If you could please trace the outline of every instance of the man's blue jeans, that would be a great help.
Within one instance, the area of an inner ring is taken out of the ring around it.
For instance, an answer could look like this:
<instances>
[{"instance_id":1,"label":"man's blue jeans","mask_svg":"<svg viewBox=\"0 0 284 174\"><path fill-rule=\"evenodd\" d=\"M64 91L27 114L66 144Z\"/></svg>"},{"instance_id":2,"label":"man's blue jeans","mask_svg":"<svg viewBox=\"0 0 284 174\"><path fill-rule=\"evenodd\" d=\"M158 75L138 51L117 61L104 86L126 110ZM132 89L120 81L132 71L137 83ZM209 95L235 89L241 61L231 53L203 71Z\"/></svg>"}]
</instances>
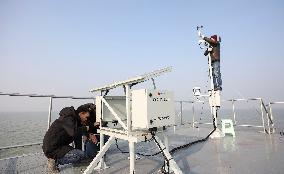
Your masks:
<instances>
[{"instance_id":1,"label":"man's blue jeans","mask_svg":"<svg viewBox=\"0 0 284 174\"><path fill-rule=\"evenodd\" d=\"M78 163L83 160L87 158L87 157L84 151L78 149L74 149L72 150L67 153L61 158L57 160L57 163L61 165L66 164L71 164L69 163L75 164L73 163Z\"/></svg>"},{"instance_id":2,"label":"man's blue jeans","mask_svg":"<svg viewBox=\"0 0 284 174\"><path fill-rule=\"evenodd\" d=\"M100 146L99 148L99 144L94 144L91 140L87 140L85 143L85 151L86 149L85 153L88 158L94 158L99 150Z\"/></svg>"},{"instance_id":3,"label":"man's blue jeans","mask_svg":"<svg viewBox=\"0 0 284 174\"><path fill-rule=\"evenodd\" d=\"M100 149L100 145L99 143L95 144L90 140L87 140L85 143L85 150L87 151L85 151L88 158L94 158L97 154L97 153ZM110 136L105 135L104 138L104 143L106 143L108 141L109 137ZM100 136L98 135L96 135L97 140L100 141Z\"/></svg>"},{"instance_id":4,"label":"man's blue jeans","mask_svg":"<svg viewBox=\"0 0 284 174\"><path fill-rule=\"evenodd\" d=\"M65 164L74 163L78 163L83 160L86 159L93 159L97 154L100 148L99 144L94 144L91 140L87 140L85 143L85 151L83 151L79 149L74 149L70 151L61 158L59 159L57 159L57 163L61 165ZM109 138L109 136L104 136L104 142L107 142ZM98 141L99 140L100 140L98 135L97 137L96 135Z\"/></svg>"},{"instance_id":5,"label":"man's blue jeans","mask_svg":"<svg viewBox=\"0 0 284 174\"><path fill-rule=\"evenodd\" d=\"M65 164L69 164L72 163L72 164L81 162L81 161L86 159L90 159L94 158L99 150L99 146L96 144L95 144L89 140L85 142L85 151L80 150L78 149L74 149L70 151L61 158L57 160L57 163L61 165Z\"/></svg>"},{"instance_id":6,"label":"man's blue jeans","mask_svg":"<svg viewBox=\"0 0 284 174\"><path fill-rule=\"evenodd\" d=\"M222 87L222 82L220 70L220 61L214 61L216 62L212 62L213 79L214 89L221 89Z\"/></svg>"}]
</instances>

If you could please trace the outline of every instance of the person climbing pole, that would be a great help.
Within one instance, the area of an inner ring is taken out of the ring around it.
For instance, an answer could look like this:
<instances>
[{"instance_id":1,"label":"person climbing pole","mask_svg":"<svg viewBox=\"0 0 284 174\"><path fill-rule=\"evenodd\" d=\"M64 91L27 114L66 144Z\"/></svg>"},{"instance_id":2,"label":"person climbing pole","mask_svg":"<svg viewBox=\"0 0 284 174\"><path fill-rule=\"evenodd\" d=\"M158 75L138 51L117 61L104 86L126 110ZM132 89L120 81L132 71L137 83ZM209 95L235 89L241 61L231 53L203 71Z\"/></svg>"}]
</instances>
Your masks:
<instances>
[{"instance_id":1,"label":"person climbing pole","mask_svg":"<svg viewBox=\"0 0 284 174\"><path fill-rule=\"evenodd\" d=\"M212 73L213 77L214 91L222 91L222 82L220 68L220 40L217 35L213 35L209 38L202 35L200 31L198 33L199 37L203 39L205 41L211 46L205 50L204 54L206 57L209 53L211 58Z\"/></svg>"}]
</instances>

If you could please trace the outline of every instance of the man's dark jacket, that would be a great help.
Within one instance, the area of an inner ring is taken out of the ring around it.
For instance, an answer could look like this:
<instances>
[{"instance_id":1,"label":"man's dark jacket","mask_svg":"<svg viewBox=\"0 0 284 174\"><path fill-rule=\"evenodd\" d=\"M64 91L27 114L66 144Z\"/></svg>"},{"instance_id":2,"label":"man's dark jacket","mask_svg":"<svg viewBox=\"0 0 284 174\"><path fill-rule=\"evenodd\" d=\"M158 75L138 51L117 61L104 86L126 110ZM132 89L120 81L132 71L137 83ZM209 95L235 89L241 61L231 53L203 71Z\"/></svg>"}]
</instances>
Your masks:
<instances>
[{"instance_id":1,"label":"man's dark jacket","mask_svg":"<svg viewBox=\"0 0 284 174\"><path fill-rule=\"evenodd\" d=\"M205 37L204 40L209 43L212 47L212 51L210 52L211 60L212 62L219 61L220 61L220 42L212 40L212 39ZM208 52L205 53L208 54Z\"/></svg>"},{"instance_id":2,"label":"man's dark jacket","mask_svg":"<svg viewBox=\"0 0 284 174\"><path fill-rule=\"evenodd\" d=\"M79 124L80 126L80 118L73 107L67 107L62 109L59 113L60 117L54 121L46 133L43 140L43 146L42 146L44 154L47 156L45 157L56 159L61 158L68 152L74 148L68 144L72 143L76 134L82 134L82 132L86 132L88 128L84 127L78 127Z\"/></svg>"}]
</instances>

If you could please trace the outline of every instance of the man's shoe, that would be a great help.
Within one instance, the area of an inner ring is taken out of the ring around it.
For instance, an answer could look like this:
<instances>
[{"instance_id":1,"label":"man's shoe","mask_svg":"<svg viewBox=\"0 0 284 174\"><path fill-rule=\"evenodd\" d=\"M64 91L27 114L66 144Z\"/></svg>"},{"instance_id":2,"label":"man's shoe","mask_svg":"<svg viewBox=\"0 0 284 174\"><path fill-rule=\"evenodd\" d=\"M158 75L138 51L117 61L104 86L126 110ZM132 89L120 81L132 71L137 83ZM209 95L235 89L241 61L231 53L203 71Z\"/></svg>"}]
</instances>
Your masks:
<instances>
[{"instance_id":1,"label":"man's shoe","mask_svg":"<svg viewBox=\"0 0 284 174\"><path fill-rule=\"evenodd\" d=\"M50 174L55 174L59 173L59 170L54 159L48 158L47 163L47 173Z\"/></svg>"},{"instance_id":2,"label":"man's shoe","mask_svg":"<svg viewBox=\"0 0 284 174\"><path fill-rule=\"evenodd\" d=\"M215 90L213 91L222 91L222 87L217 87L213 89Z\"/></svg>"}]
</instances>

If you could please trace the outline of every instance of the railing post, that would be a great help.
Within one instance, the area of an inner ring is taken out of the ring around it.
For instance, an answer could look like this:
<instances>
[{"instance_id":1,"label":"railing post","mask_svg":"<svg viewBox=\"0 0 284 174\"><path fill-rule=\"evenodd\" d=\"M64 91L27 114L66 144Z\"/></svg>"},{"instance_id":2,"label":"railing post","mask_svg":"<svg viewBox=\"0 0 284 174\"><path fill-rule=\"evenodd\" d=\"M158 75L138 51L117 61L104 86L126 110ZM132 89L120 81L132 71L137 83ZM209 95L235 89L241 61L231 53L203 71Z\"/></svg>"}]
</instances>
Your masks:
<instances>
[{"instance_id":1,"label":"railing post","mask_svg":"<svg viewBox=\"0 0 284 174\"><path fill-rule=\"evenodd\" d=\"M270 117L272 121L272 125L271 123L272 129L272 133L275 133L274 123L273 119L273 115L271 102L269 103Z\"/></svg>"},{"instance_id":2,"label":"railing post","mask_svg":"<svg viewBox=\"0 0 284 174\"><path fill-rule=\"evenodd\" d=\"M49 129L51 122L51 117L52 109L52 105L53 97L50 97L49 103L49 107L48 120L47 131Z\"/></svg>"},{"instance_id":3,"label":"railing post","mask_svg":"<svg viewBox=\"0 0 284 174\"><path fill-rule=\"evenodd\" d=\"M182 124L183 120L182 121L183 117L183 108L182 101L180 101L180 108L181 112L180 116L181 116L180 120L181 124L180 122L181 126L183 123Z\"/></svg>"},{"instance_id":4,"label":"railing post","mask_svg":"<svg viewBox=\"0 0 284 174\"><path fill-rule=\"evenodd\" d=\"M192 102L192 110L193 114L192 119L192 126L194 129L195 125L195 111L194 102Z\"/></svg>"},{"instance_id":5,"label":"railing post","mask_svg":"<svg viewBox=\"0 0 284 174\"><path fill-rule=\"evenodd\" d=\"M263 102L261 98L259 99L260 101L261 110L262 120L263 130L265 134L265 128L264 117L263 113L264 115L263 110Z\"/></svg>"},{"instance_id":6,"label":"railing post","mask_svg":"<svg viewBox=\"0 0 284 174\"><path fill-rule=\"evenodd\" d=\"M233 113L234 124L236 125L237 124L236 119L235 107L235 103L233 99L232 101L232 105Z\"/></svg>"}]
</instances>

